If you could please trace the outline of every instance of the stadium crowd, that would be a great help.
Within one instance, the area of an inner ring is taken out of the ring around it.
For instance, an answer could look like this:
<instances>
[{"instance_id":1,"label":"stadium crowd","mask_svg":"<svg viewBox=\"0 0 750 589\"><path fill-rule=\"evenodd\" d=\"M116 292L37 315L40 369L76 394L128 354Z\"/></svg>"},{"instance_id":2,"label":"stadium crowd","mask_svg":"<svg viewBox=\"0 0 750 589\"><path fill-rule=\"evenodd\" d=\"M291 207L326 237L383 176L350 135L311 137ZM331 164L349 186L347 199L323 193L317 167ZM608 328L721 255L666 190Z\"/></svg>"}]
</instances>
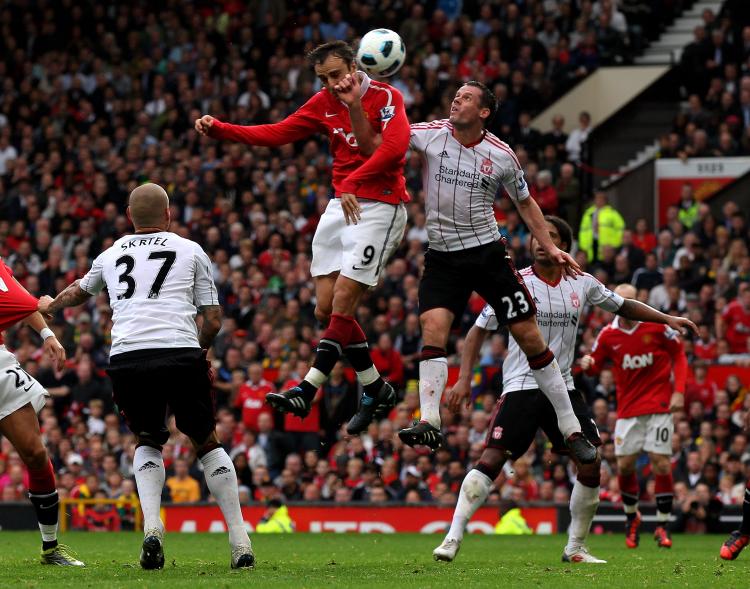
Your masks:
<instances>
[{"instance_id":1,"label":"stadium crowd","mask_svg":"<svg viewBox=\"0 0 750 589\"><path fill-rule=\"evenodd\" d=\"M159 182L171 196L173 231L199 242L210 255L226 319L213 348L218 434L235 462L243 501L279 498L288 501L434 502L452 507L467 469L481 452L490 414L498 393L507 340L497 333L483 350L474 406L462 415L444 415L447 446L430 455L401 445L393 432L418 417L417 354L420 348L417 286L427 239L418 158L409 156L405 173L412 196L406 238L378 286L358 309L358 320L367 331L377 368L399 391L400 403L391 415L360 438L344 440L339 426L355 411L358 393L349 368L338 365L307 420L275 414L263 402L266 392L285 389L308 370L318 337L309 267L312 234L329 198L329 159L324 138L272 150L198 139L191 122L202 113L246 124L278 121L302 104L319 86L303 55L320 41L356 38L371 27L373 8L369 2L223 2L217 10L201 3L78 3L65 0L19 9L14 3L0 8L0 138L0 254L26 288L35 295L53 294L86 272L95 256L130 228L124 214L127 195L141 181ZM463 3L440 0L428 3L383 1L379 24L399 30L407 45L408 62L392 82L403 92L411 121L445 118L453 88L471 78L488 82L502 102L491 129L514 145L544 212L562 214L577 228L586 205L575 166L592 121L582 112L579 129L566 136L559 116L551 133L542 134L528 126L534 112L600 64L625 62L670 14L647 14L632 7L678 6L682 3L590 2ZM655 236L643 220L576 258L606 284L633 280L641 297L662 310L687 314L701 324L701 339L685 343L696 367L686 415L678 415L674 442L678 505L737 503L741 479L750 472L750 450L739 426L750 396L736 375L718 387L706 383L703 363L745 361L750 357L741 315L750 311L750 236L744 214L729 203L718 217L687 194ZM61 496L127 498L135 493L132 474L133 438L115 411L106 375L111 313L103 293L86 308L68 309L52 325L70 356L66 371L56 372L40 354L37 337L25 326L9 331L5 340L24 366L53 396L39 418L59 479ZM567 460L553 456L542 440L500 477L493 498L567 502L572 482ZM207 499L207 490L188 441L175 430L164 450L171 502ZM611 372L592 382L581 376L604 440L602 497L618 502L612 438L615 405ZM18 457L5 439L0 447L0 501L22 500L28 480ZM497 215L519 268L528 263L527 231L507 199L498 199ZM451 340L451 365L458 366L464 334L483 304L475 297ZM585 352L608 317L597 311L581 326L580 351ZM113 517L91 514L90 526L115 526ZM642 498L654 497L645 472ZM121 513L123 526L133 514Z\"/></svg>"},{"instance_id":2,"label":"stadium crowd","mask_svg":"<svg viewBox=\"0 0 750 589\"><path fill-rule=\"evenodd\" d=\"M702 12L702 24L694 29L692 41L684 48L679 65L681 91L685 98L682 107L674 118L672 130L659 138L661 157L728 157L750 154L750 53L750 14L746 2L725 2L719 14L715 14L710 8Z\"/></svg>"}]
</instances>

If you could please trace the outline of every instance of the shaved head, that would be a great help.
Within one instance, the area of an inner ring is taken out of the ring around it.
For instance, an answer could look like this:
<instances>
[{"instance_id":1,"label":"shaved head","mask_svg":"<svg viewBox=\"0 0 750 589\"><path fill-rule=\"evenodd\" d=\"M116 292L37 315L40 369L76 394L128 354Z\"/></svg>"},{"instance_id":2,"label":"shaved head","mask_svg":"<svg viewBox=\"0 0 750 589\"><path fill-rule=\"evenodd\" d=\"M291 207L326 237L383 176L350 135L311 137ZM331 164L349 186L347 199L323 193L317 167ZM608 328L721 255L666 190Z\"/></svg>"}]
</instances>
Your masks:
<instances>
[{"instance_id":1,"label":"shaved head","mask_svg":"<svg viewBox=\"0 0 750 589\"><path fill-rule=\"evenodd\" d=\"M626 299L635 299L637 294L636 288L632 285L628 283L624 283L617 286L614 292L619 295Z\"/></svg>"},{"instance_id":2,"label":"shaved head","mask_svg":"<svg viewBox=\"0 0 750 589\"><path fill-rule=\"evenodd\" d=\"M165 190L159 185L152 183L146 183L134 189L129 196L128 207L128 215L136 230L143 228L161 228L166 229L169 225L169 199Z\"/></svg>"}]
</instances>

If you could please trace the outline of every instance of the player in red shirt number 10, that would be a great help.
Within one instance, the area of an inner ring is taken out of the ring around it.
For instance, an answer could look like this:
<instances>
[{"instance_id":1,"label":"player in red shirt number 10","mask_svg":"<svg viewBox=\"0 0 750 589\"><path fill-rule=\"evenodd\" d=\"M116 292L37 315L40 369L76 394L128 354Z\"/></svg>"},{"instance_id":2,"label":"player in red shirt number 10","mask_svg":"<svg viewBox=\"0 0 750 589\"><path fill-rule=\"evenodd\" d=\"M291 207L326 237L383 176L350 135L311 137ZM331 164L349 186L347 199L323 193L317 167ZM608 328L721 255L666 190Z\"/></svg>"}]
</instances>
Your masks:
<instances>
[{"instance_id":1,"label":"player in red shirt number 10","mask_svg":"<svg viewBox=\"0 0 750 589\"><path fill-rule=\"evenodd\" d=\"M626 544L629 549L638 547L641 516L638 507L640 491L635 469L638 456L643 450L648 453L654 474L657 511L657 526L654 537L659 547L670 548L672 544L668 529L673 500L673 481L671 468L673 421L671 413L684 410L684 396L688 363L678 332L667 325L629 320L619 316L599 333L590 354L581 359L581 367L589 373L596 373L602 369L607 361L611 362L616 381L617 415L615 430L615 451L618 469L618 481L626 515ZM634 299L637 291L631 284L622 284L614 290L625 299Z\"/></svg>"},{"instance_id":2,"label":"player in red shirt number 10","mask_svg":"<svg viewBox=\"0 0 750 589\"><path fill-rule=\"evenodd\" d=\"M317 303L315 313L319 321L327 326L319 343L315 363L299 385L285 392L268 394L266 400L280 411L304 417L309 414L315 393L325 382L338 359L345 354L355 370L364 390L359 410L347 425L348 434L355 435L365 431L373 419L383 418L396 403L394 389L381 378L370 357L366 336L353 316L362 294L377 283L386 263L401 242L406 226L405 202L409 200L402 171L410 137L410 130L400 92L390 85L370 79L365 73L356 70L353 51L344 41L335 41L317 47L308 56L323 87L295 112L280 122L266 125L246 126L227 124L207 114L195 121L195 129L202 135L260 146L281 146L322 132L328 136L333 159L332 182L335 193L321 218L313 238L311 272L315 280Z\"/></svg>"}]
</instances>

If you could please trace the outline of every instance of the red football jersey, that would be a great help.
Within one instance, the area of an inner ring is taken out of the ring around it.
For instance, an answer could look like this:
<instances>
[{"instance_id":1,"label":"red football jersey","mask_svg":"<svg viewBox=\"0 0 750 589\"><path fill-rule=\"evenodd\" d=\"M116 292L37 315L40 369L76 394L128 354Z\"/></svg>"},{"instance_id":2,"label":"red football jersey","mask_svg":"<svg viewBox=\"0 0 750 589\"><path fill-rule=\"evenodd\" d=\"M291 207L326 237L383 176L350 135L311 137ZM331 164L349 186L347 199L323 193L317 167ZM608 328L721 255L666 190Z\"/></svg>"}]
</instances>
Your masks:
<instances>
[{"instance_id":1,"label":"red football jersey","mask_svg":"<svg viewBox=\"0 0 750 589\"><path fill-rule=\"evenodd\" d=\"M360 198L371 199L393 204L409 201L403 171L410 138L410 128L400 92L390 85L373 80L360 72L361 77L361 101L365 115L376 133L382 134L382 142L371 156L361 154L352 127L347 106L324 88L320 90L295 112L279 123L250 126L234 125L215 120L209 134L216 139L229 140L260 146L279 146L301 140L315 133L328 134L333 161L333 185L336 196L349 192Z\"/></svg>"},{"instance_id":2,"label":"red football jersey","mask_svg":"<svg viewBox=\"0 0 750 589\"><path fill-rule=\"evenodd\" d=\"M271 383L263 379L259 383L254 384L249 381L242 384L239 389L234 402L234 407L242 409L242 421L247 428L255 432L258 432L258 418L263 413L272 414L272 409L265 401L265 395L276 391Z\"/></svg>"},{"instance_id":3,"label":"red football jersey","mask_svg":"<svg viewBox=\"0 0 750 589\"><path fill-rule=\"evenodd\" d=\"M722 312L722 318L726 326L726 330L725 337L729 345L731 353L748 353L748 339L750 336L750 311L746 310L738 300L734 300L727 305Z\"/></svg>"},{"instance_id":4,"label":"red football jersey","mask_svg":"<svg viewBox=\"0 0 750 589\"><path fill-rule=\"evenodd\" d=\"M0 260L0 345L3 341L2 332L33 313L37 310L38 300L24 289L15 279L11 270L4 262Z\"/></svg>"},{"instance_id":5,"label":"red football jersey","mask_svg":"<svg viewBox=\"0 0 750 589\"><path fill-rule=\"evenodd\" d=\"M597 372L604 368L607 360L611 360L616 383L618 418L628 418L642 415L668 413L671 394L675 391L684 392L687 372L687 361L679 334L666 325L640 322L630 331L619 326L619 317L599 333L591 353L595 361L592 372ZM671 376L674 365L675 383L671 384Z\"/></svg>"},{"instance_id":6,"label":"red football jersey","mask_svg":"<svg viewBox=\"0 0 750 589\"><path fill-rule=\"evenodd\" d=\"M685 396L685 404L686 408L694 401L700 402L706 410L711 410L714 406L715 394L719 391L715 382L707 380L699 383L694 379L689 379L686 385Z\"/></svg>"}]
</instances>

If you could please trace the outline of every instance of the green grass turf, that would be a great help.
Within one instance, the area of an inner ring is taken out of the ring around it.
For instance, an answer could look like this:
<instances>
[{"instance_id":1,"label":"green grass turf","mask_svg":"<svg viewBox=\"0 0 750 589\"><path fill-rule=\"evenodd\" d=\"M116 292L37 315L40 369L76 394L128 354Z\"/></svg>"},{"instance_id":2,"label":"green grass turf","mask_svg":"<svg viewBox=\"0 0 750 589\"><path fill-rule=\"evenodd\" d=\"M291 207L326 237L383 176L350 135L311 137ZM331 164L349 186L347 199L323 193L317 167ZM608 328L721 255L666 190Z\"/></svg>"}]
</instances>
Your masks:
<instances>
[{"instance_id":1,"label":"green grass turf","mask_svg":"<svg viewBox=\"0 0 750 589\"><path fill-rule=\"evenodd\" d=\"M725 536L675 536L672 550L659 550L645 533L639 550L626 550L622 536L596 536L589 543L594 554L609 561L607 565L570 565L559 562L565 536L514 537L468 536L455 563L439 563L432 561L431 551L442 540L440 535L339 535L330 534L254 535L253 542L258 561L254 571L230 571L226 534L168 534L166 541L166 565L163 571L142 571L138 563L141 535L132 533L68 533L61 540L72 547L88 565L84 570L38 565L39 535L31 532L0 532L0 586L21 589L44 587L83 589L105 587L232 587L251 583L254 587L327 587L376 587L385 588L418 587L548 587L561 588L708 587L747 589L750 585L750 549L734 562L723 562L717 554Z\"/></svg>"}]
</instances>

